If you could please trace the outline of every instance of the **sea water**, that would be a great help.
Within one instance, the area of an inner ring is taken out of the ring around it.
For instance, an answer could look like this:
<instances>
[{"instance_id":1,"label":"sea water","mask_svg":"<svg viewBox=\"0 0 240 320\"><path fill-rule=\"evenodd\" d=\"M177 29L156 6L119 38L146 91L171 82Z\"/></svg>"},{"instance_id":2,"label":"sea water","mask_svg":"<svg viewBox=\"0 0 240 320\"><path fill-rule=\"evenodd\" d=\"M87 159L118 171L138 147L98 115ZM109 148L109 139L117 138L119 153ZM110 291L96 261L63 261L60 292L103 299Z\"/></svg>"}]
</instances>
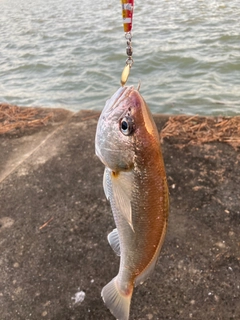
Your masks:
<instances>
[{"instance_id":1,"label":"sea water","mask_svg":"<svg viewBox=\"0 0 240 320\"><path fill-rule=\"evenodd\" d=\"M0 0L0 101L25 106L60 107L75 111L83 109L102 110L106 100L120 87L120 76L126 60L126 43L122 26L121 5L119 0L102 1L98 0ZM132 43L134 64L127 84L137 86L141 80L141 92L151 109L155 113L179 114L228 115L240 114L240 9L239 0L151 0L145 1L135 0Z\"/></svg>"}]
</instances>

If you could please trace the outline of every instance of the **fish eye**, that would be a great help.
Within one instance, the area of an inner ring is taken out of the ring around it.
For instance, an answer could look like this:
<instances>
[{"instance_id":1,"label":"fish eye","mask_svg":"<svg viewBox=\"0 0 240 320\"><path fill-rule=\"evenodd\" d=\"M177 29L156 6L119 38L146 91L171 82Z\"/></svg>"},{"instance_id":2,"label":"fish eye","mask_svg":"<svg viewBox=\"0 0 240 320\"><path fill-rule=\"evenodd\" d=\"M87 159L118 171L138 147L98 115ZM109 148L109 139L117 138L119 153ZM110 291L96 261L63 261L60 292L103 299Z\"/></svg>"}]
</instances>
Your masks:
<instances>
[{"instance_id":1,"label":"fish eye","mask_svg":"<svg viewBox=\"0 0 240 320\"><path fill-rule=\"evenodd\" d=\"M132 118L127 116L127 117L122 118L120 121L120 128L121 132L125 135L129 135L133 132L135 128L134 123Z\"/></svg>"}]
</instances>

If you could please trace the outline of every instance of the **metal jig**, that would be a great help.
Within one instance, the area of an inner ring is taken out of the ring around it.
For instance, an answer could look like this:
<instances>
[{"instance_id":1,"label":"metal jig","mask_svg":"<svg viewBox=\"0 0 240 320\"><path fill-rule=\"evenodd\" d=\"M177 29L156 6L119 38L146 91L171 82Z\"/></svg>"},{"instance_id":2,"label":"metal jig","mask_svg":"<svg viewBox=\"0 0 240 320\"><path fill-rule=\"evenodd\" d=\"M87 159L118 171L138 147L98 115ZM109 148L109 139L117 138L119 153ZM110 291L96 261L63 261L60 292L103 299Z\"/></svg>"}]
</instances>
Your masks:
<instances>
[{"instance_id":1,"label":"metal jig","mask_svg":"<svg viewBox=\"0 0 240 320\"><path fill-rule=\"evenodd\" d=\"M130 75L130 70L133 64L132 53L133 55L132 42L132 36L131 32L132 28L133 10L134 4L134 0L121 0L122 4L122 10L123 24L125 33L125 37L127 41L126 53L128 57L126 60L126 64L122 72L121 79L121 84L123 87L126 83L128 79L129 73Z\"/></svg>"}]
</instances>

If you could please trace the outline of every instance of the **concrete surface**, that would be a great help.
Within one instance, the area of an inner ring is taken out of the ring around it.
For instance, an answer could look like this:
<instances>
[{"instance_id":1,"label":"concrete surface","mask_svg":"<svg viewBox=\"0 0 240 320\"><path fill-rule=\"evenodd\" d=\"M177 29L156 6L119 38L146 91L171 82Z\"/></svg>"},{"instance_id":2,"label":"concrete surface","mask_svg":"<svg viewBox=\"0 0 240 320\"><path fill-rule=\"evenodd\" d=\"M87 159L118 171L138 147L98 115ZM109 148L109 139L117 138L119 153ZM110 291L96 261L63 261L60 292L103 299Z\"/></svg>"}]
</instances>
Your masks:
<instances>
[{"instance_id":1,"label":"concrete surface","mask_svg":"<svg viewBox=\"0 0 240 320\"><path fill-rule=\"evenodd\" d=\"M117 274L119 261L108 244L106 236L114 227L109 204L105 198L102 186L103 166L94 154L94 137L98 117L98 113L82 111L72 116L64 113L56 122L40 130L22 133L21 135L0 137L0 285L0 320L39 320L43 319L60 320L107 320L114 319L103 303L100 294L101 288ZM170 198L171 208L168 233L160 258L153 276L141 286L135 289L132 302L130 319L176 319L215 320L240 319L240 222L239 193L240 177L239 170L240 154L229 145L221 143L211 143L198 146L180 145L176 137L163 142L163 150L170 190ZM168 118L156 115L155 119L160 130Z\"/></svg>"}]
</instances>

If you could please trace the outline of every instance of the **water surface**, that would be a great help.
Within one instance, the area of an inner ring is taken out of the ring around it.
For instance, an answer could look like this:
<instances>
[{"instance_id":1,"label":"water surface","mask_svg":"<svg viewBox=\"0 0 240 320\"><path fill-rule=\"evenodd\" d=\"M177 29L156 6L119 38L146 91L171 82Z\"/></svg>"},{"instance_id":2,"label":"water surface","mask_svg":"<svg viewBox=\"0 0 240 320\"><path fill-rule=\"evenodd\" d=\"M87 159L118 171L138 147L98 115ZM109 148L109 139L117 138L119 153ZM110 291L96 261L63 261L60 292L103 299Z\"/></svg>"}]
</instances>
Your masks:
<instances>
[{"instance_id":1,"label":"water surface","mask_svg":"<svg viewBox=\"0 0 240 320\"><path fill-rule=\"evenodd\" d=\"M62 0L1 0L0 31L0 101L27 106L63 107L71 110L90 109L101 110L107 98L113 94L119 86L120 75L126 59L125 50L126 45L122 26L120 1ZM141 92L153 112L177 114L181 113L190 114L227 115L240 114L240 8L238 0L227 1L207 0L154 0L144 1L136 0L134 17L133 36L134 63L128 83L136 85L141 80Z\"/></svg>"}]
</instances>

